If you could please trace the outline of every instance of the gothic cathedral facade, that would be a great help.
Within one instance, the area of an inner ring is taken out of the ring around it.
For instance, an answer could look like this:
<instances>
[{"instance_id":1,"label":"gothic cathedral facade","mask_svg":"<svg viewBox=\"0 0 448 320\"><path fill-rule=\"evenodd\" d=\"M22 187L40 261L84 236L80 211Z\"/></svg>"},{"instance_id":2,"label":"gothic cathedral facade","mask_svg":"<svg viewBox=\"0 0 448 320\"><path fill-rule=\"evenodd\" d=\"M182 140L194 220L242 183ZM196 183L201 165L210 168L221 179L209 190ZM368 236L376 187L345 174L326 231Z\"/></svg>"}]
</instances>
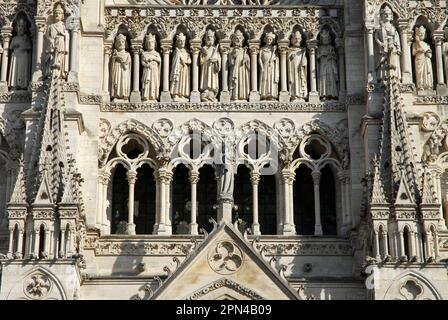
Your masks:
<instances>
[{"instance_id":1,"label":"gothic cathedral facade","mask_svg":"<svg viewBox=\"0 0 448 320\"><path fill-rule=\"evenodd\" d=\"M448 0L0 0L0 299L57 300L124 299L182 299L403 300L448 299Z\"/></svg>"}]
</instances>

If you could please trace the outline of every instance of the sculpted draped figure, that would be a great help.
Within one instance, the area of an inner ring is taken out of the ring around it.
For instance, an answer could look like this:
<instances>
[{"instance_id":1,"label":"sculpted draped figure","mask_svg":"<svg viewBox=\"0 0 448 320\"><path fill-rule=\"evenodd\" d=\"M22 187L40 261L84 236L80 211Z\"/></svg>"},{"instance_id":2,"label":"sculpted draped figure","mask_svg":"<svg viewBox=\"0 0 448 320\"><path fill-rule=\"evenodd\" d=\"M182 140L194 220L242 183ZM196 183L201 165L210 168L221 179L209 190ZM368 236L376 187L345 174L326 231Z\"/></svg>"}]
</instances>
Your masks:
<instances>
[{"instance_id":1,"label":"sculpted draped figure","mask_svg":"<svg viewBox=\"0 0 448 320\"><path fill-rule=\"evenodd\" d=\"M231 94L231 100L236 101L247 101L249 97L250 91L250 57L247 52L247 48L243 47L244 37L243 33L238 29L233 36L232 41L233 45L229 54L229 87Z\"/></svg>"},{"instance_id":2,"label":"sculpted draped figure","mask_svg":"<svg viewBox=\"0 0 448 320\"><path fill-rule=\"evenodd\" d=\"M296 31L292 36L291 40L292 46L289 51L288 60L289 88L292 102L304 101L307 97L308 93L307 80L307 69L308 63L306 55L306 49L301 47L302 35L300 31Z\"/></svg>"},{"instance_id":3,"label":"sculpted draped figure","mask_svg":"<svg viewBox=\"0 0 448 320\"><path fill-rule=\"evenodd\" d=\"M118 34L116 38L115 45L111 61L112 65L112 85L111 92L113 100L126 100L129 98L131 89L131 57L130 53L126 51L126 36L123 34Z\"/></svg>"},{"instance_id":4,"label":"sculpted draped figure","mask_svg":"<svg viewBox=\"0 0 448 320\"><path fill-rule=\"evenodd\" d=\"M274 33L269 32L265 36L265 45L260 49L259 62L261 68L260 83L260 93L261 99L266 100L273 100L278 98L278 87L280 74L279 69L279 60L277 52L277 46L274 45L275 37Z\"/></svg>"},{"instance_id":5,"label":"sculpted draped figure","mask_svg":"<svg viewBox=\"0 0 448 320\"><path fill-rule=\"evenodd\" d=\"M329 29L323 29L320 36L320 45L317 51L318 68L318 72L319 94L322 100L334 99L338 97L338 73L337 56L334 48L331 43L331 37Z\"/></svg>"},{"instance_id":6,"label":"sculpted draped figure","mask_svg":"<svg viewBox=\"0 0 448 320\"><path fill-rule=\"evenodd\" d=\"M47 34L47 38L49 45L49 51L46 52L49 54L49 62L51 67L55 68L60 70L60 74L64 79L68 73L68 58L69 36L65 26L64 19L64 11L61 5L57 4L54 10L53 16L56 22L49 25Z\"/></svg>"},{"instance_id":7,"label":"sculpted draped figure","mask_svg":"<svg viewBox=\"0 0 448 320\"><path fill-rule=\"evenodd\" d=\"M219 46L215 46L215 41L216 39L214 30L209 30L205 37L205 46L202 48L200 56L201 74L200 91L201 89L201 101L207 101L216 102L219 91L219 73L221 70L221 56L219 52Z\"/></svg>"},{"instance_id":8,"label":"sculpted draped figure","mask_svg":"<svg viewBox=\"0 0 448 320\"><path fill-rule=\"evenodd\" d=\"M142 53L142 64L143 68L142 83L142 100L154 102L158 101L159 97L161 70L160 66L162 61L161 56L156 50L156 36L152 34L147 34L145 43L147 51Z\"/></svg>"},{"instance_id":9,"label":"sculpted draped figure","mask_svg":"<svg viewBox=\"0 0 448 320\"><path fill-rule=\"evenodd\" d=\"M387 5L380 11L381 25L375 34L375 40L378 45L379 49L380 60L377 68L379 81L386 79L386 70L385 65L388 64L390 68L391 75L395 76L401 81L401 62L400 58L401 54L401 50L400 35L392 22L394 18L392 10Z\"/></svg>"},{"instance_id":10,"label":"sculpted draped figure","mask_svg":"<svg viewBox=\"0 0 448 320\"><path fill-rule=\"evenodd\" d=\"M424 26L420 26L415 29L415 41L412 46L412 52L415 59L415 69L416 85L418 90L429 90L433 89L433 78L432 55L432 50L429 45L429 44L425 42L426 30Z\"/></svg>"},{"instance_id":11,"label":"sculpted draped figure","mask_svg":"<svg viewBox=\"0 0 448 320\"><path fill-rule=\"evenodd\" d=\"M176 37L176 48L174 52L172 61L170 81L171 81L170 87L170 91L173 98L174 102L186 102L189 100L190 90L190 66L192 62L191 57L189 53L185 47L186 43L186 37L183 33L179 33Z\"/></svg>"},{"instance_id":12,"label":"sculpted draped figure","mask_svg":"<svg viewBox=\"0 0 448 320\"><path fill-rule=\"evenodd\" d=\"M27 29L26 21L22 18L17 21L16 30L17 34L12 40L10 45L11 55L9 70L9 74L8 83L11 88L16 89L26 89L30 80L31 66L31 55L32 45L30 39L26 33Z\"/></svg>"}]
</instances>

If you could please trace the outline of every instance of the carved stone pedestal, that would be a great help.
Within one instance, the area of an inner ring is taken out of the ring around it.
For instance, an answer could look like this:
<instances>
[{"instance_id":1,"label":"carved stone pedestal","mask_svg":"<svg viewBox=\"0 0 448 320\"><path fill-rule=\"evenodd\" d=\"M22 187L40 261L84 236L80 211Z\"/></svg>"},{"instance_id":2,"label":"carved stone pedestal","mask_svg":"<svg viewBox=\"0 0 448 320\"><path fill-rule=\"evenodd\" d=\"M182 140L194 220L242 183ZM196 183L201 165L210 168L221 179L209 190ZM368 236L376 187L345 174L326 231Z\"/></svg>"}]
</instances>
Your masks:
<instances>
[{"instance_id":1,"label":"carved stone pedestal","mask_svg":"<svg viewBox=\"0 0 448 320\"><path fill-rule=\"evenodd\" d=\"M8 91L8 86L6 82L0 82L0 93L7 93Z\"/></svg>"},{"instance_id":2,"label":"carved stone pedestal","mask_svg":"<svg viewBox=\"0 0 448 320\"><path fill-rule=\"evenodd\" d=\"M448 94L448 90L446 86L447 85L442 84L438 84L440 85L437 85L437 90L436 88L437 94L438 95L443 96Z\"/></svg>"},{"instance_id":3,"label":"carved stone pedestal","mask_svg":"<svg viewBox=\"0 0 448 320\"><path fill-rule=\"evenodd\" d=\"M74 83L78 83L79 82L78 79L78 73L73 71L70 71L68 75L68 82Z\"/></svg>"},{"instance_id":4,"label":"carved stone pedestal","mask_svg":"<svg viewBox=\"0 0 448 320\"><path fill-rule=\"evenodd\" d=\"M312 103L319 103L320 101L320 100L319 96L317 92L310 92L309 95L309 102Z\"/></svg>"},{"instance_id":5,"label":"carved stone pedestal","mask_svg":"<svg viewBox=\"0 0 448 320\"><path fill-rule=\"evenodd\" d=\"M141 95L139 91L133 91L132 93L131 91L130 102L133 103L140 103L141 101Z\"/></svg>"},{"instance_id":6,"label":"carved stone pedestal","mask_svg":"<svg viewBox=\"0 0 448 320\"><path fill-rule=\"evenodd\" d=\"M225 103L231 102L230 101L230 92L228 91L222 91L220 95L220 102Z\"/></svg>"},{"instance_id":7,"label":"carved stone pedestal","mask_svg":"<svg viewBox=\"0 0 448 320\"><path fill-rule=\"evenodd\" d=\"M259 92L253 91L250 93L249 102L260 102L260 96Z\"/></svg>"},{"instance_id":8,"label":"carved stone pedestal","mask_svg":"<svg viewBox=\"0 0 448 320\"><path fill-rule=\"evenodd\" d=\"M193 92L195 91L191 92L190 98L190 102L193 103L200 103L201 101L201 96L199 91Z\"/></svg>"},{"instance_id":9,"label":"carved stone pedestal","mask_svg":"<svg viewBox=\"0 0 448 320\"><path fill-rule=\"evenodd\" d=\"M160 102L172 102L172 100L170 92L162 92L160 98Z\"/></svg>"},{"instance_id":10,"label":"carved stone pedestal","mask_svg":"<svg viewBox=\"0 0 448 320\"><path fill-rule=\"evenodd\" d=\"M279 101L279 102L283 103L287 103L290 102L290 97L288 92L280 92Z\"/></svg>"}]
</instances>

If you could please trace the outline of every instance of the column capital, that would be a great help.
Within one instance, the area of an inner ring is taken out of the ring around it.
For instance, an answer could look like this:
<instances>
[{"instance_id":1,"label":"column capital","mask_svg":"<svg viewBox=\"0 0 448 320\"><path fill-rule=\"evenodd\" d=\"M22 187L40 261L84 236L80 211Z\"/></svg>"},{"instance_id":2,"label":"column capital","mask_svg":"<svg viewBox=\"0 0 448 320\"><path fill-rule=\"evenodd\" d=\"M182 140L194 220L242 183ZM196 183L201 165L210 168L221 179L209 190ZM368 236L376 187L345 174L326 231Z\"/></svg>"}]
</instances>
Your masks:
<instances>
[{"instance_id":1,"label":"column capital","mask_svg":"<svg viewBox=\"0 0 448 320\"><path fill-rule=\"evenodd\" d=\"M159 181L165 184L169 184L172 180L173 176L173 174L170 170L165 168L162 168L158 170L157 177L158 181Z\"/></svg>"},{"instance_id":2,"label":"column capital","mask_svg":"<svg viewBox=\"0 0 448 320\"><path fill-rule=\"evenodd\" d=\"M112 50L113 44L111 43L104 43L104 52L105 54L110 56L112 54Z\"/></svg>"},{"instance_id":3,"label":"column capital","mask_svg":"<svg viewBox=\"0 0 448 320\"><path fill-rule=\"evenodd\" d=\"M436 45L442 45L442 44L445 40L445 36L444 31L434 31L433 36L433 40Z\"/></svg>"},{"instance_id":4,"label":"column capital","mask_svg":"<svg viewBox=\"0 0 448 320\"><path fill-rule=\"evenodd\" d=\"M319 185L320 183L321 176L321 172L317 171L313 171L311 174L311 175L313 179L314 185Z\"/></svg>"},{"instance_id":5,"label":"column capital","mask_svg":"<svg viewBox=\"0 0 448 320\"><path fill-rule=\"evenodd\" d=\"M223 50L230 50L231 45L231 41L232 40L225 38L220 41L220 49Z\"/></svg>"},{"instance_id":6,"label":"column capital","mask_svg":"<svg viewBox=\"0 0 448 320\"><path fill-rule=\"evenodd\" d=\"M101 172L103 173L99 173L98 176L99 182L104 185L108 185L110 181L111 175L109 172Z\"/></svg>"},{"instance_id":7,"label":"column capital","mask_svg":"<svg viewBox=\"0 0 448 320\"><path fill-rule=\"evenodd\" d=\"M407 31L409 27L409 20L405 18L400 18L402 19L398 19L398 26L401 32L402 31Z\"/></svg>"},{"instance_id":8,"label":"column capital","mask_svg":"<svg viewBox=\"0 0 448 320\"><path fill-rule=\"evenodd\" d=\"M335 41L336 47L339 49L344 49L344 39L342 38L336 38Z\"/></svg>"},{"instance_id":9,"label":"column capital","mask_svg":"<svg viewBox=\"0 0 448 320\"><path fill-rule=\"evenodd\" d=\"M313 50L313 49L317 49L318 45L318 41L315 39L311 39L311 40L306 41L308 49Z\"/></svg>"},{"instance_id":10,"label":"column capital","mask_svg":"<svg viewBox=\"0 0 448 320\"><path fill-rule=\"evenodd\" d=\"M135 184L137 180L137 172L133 170L129 170L127 173L127 180L129 183L130 184Z\"/></svg>"},{"instance_id":11,"label":"column capital","mask_svg":"<svg viewBox=\"0 0 448 320\"><path fill-rule=\"evenodd\" d=\"M137 43L131 42L131 50L133 54L140 54L143 48L143 46L139 43Z\"/></svg>"},{"instance_id":12,"label":"column capital","mask_svg":"<svg viewBox=\"0 0 448 320\"><path fill-rule=\"evenodd\" d=\"M163 53L164 54L173 52L172 51L172 41L169 39L163 39L161 40L161 44L160 46Z\"/></svg>"},{"instance_id":13,"label":"column capital","mask_svg":"<svg viewBox=\"0 0 448 320\"><path fill-rule=\"evenodd\" d=\"M197 184L199 181L199 175L200 175L198 171L194 170L191 170L189 173L189 179L192 184Z\"/></svg>"},{"instance_id":14,"label":"column capital","mask_svg":"<svg viewBox=\"0 0 448 320\"><path fill-rule=\"evenodd\" d=\"M252 171L250 175L250 178L252 185L258 185L260 181L261 177L261 174L257 171Z\"/></svg>"},{"instance_id":15,"label":"column capital","mask_svg":"<svg viewBox=\"0 0 448 320\"><path fill-rule=\"evenodd\" d=\"M373 24L366 24L364 27L365 31L369 34L373 34L375 30L375 28Z\"/></svg>"},{"instance_id":16,"label":"column capital","mask_svg":"<svg viewBox=\"0 0 448 320\"><path fill-rule=\"evenodd\" d=\"M283 169L281 173L281 177L284 183L290 185L291 185L294 183L296 175L294 171L287 169Z\"/></svg>"}]
</instances>

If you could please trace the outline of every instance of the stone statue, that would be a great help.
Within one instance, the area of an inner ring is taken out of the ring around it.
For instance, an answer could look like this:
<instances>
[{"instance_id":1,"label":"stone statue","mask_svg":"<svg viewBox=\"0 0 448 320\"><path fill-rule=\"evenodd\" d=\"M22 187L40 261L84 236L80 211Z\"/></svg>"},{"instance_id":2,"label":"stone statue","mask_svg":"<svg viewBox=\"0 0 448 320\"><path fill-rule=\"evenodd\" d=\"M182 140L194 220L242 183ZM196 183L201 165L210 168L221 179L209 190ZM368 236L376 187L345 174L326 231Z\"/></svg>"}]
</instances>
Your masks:
<instances>
[{"instance_id":1,"label":"stone statue","mask_svg":"<svg viewBox=\"0 0 448 320\"><path fill-rule=\"evenodd\" d=\"M173 98L174 102L186 102L189 100L190 90L190 66L192 62L191 57L189 53L185 47L186 43L186 37L182 32L176 36L176 48L173 55L172 63L171 68L170 83L170 91Z\"/></svg>"},{"instance_id":2,"label":"stone statue","mask_svg":"<svg viewBox=\"0 0 448 320\"><path fill-rule=\"evenodd\" d=\"M68 71L68 59L69 37L68 31L66 29L64 21L64 11L61 5L57 4L54 10L54 18L56 22L49 25L47 34L47 38L49 45L49 51L46 52L49 54L49 61L50 67L60 70L60 77L66 78Z\"/></svg>"},{"instance_id":3,"label":"stone statue","mask_svg":"<svg viewBox=\"0 0 448 320\"><path fill-rule=\"evenodd\" d=\"M229 54L229 87L231 95L231 100L236 101L247 101L249 97L250 91L250 57L247 52L247 48L243 47L244 37L243 33L238 29L233 36L233 45Z\"/></svg>"},{"instance_id":4,"label":"stone statue","mask_svg":"<svg viewBox=\"0 0 448 320\"><path fill-rule=\"evenodd\" d=\"M416 85L418 90L433 90L433 78L432 55L432 51L429 45L425 41L426 34L426 30L424 26L420 26L415 29L415 41L412 46L412 53L415 58L415 69Z\"/></svg>"},{"instance_id":5,"label":"stone statue","mask_svg":"<svg viewBox=\"0 0 448 320\"><path fill-rule=\"evenodd\" d=\"M442 49L443 49L443 55L445 71L445 79L448 86L448 27L446 27L444 31L444 41Z\"/></svg>"},{"instance_id":6,"label":"stone statue","mask_svg":"<svg viewBox=\"0 0 448 320\"><path fill-rule=\"evenodd\" d=\"M337 56L334 48L331 42L331 37L329 29L325 29L321 32L320 39L320 45L317 51L318 69L318 78L319 88L318 88L320 97L324 100L333 99L337 99L338 95L338 75Z\"/></svg>"},{"instance_id":7,"label":"stone statue","mask_svg":"<svg viewBox=\"0 0 448 320\"><path fill-rule=\"evenodd\" d=\"M160 54L156 50L156 36L152 34L148 34L146 37L146 51L142 53L142 64L143 68L142 83L142 100L154 102L158 101L160 93L161 64L162 60Z\"/></svg>"},{"instance_id":8,"label":"stone statue","mask_svg":"<svg viewBox=\"0 0 448 320\"><path fill-rule=\"evenodd\" d=\"M222 164L220 168L220 196L221 198L225 198L233 196L234 186L234 172L233 165L227 161L225 162L227 163Z\"/></svg>"},{"instance_id":9,"label":"stone statue","mask_svg":"<svg viewBox=\"0 0 448 320\"><path fill-rule=\"evenodd\" d=\"M306 49L301 47L302 37L301 31L296 31L292 36L291 42L292 46L289 51L288 60L289 88L292 102L303 101L307 98L308 93L307 80L307 69L308 63L306 55Z\"/></svg>"},{"instance_id":10,"label":"stone statue","mask_svg":"<svg viewBox=\"0 0 448 320\"><path fill-rule=\"evenodd\" d=\"M401 54L401 46L399 33L392 22L394 18L392 10L386 5L381 11L380 16L381 22L380 29L377 30L375 34L375 40L378 45L380 60L377 67L379 81L385 80L387 76L386 71L386 64L390 69L390 74L395 76L401 81L401 62L400 58Z\"/></svg>"},{"instance_id":11,"label":"stone statue","mask_svg":"<svg viewBox=\"0 0 448 320\"><path fill-rule=\"evenodd\" d=\"M215 33L213 30L209 30L205 37L205 46L202 48L200 56L201 74L200 88L201 92L201 101L207 101L216 102L219 91L219 73L221 70L221 56L219 52L219 46L215 46Z\"/></svg>"},{"instance_id":12,"label":"stone statue","mask_svg":"<svg viewBox=\"0 0 448 320\"><path fill-rule=\"evenodd\" d=\"M111 95L114 100L126 100L129 98L131 89L131 57L130 53L126 51L126 36L123 34L118 34L116 38L115 45L111 61L112 65L112 82Z\"/></svg>"},{"instance_id":13,"label":"stone statue","mask_svg":"<svg viewBox=\"0 0 448 320\"><path fill-rule=\"evenodd\" d=\"M16 36L12 40L10 46L11 54L8 83L9 87L16 89L27 89L31 76L31 56L32 44L27 34L26 35L27 27L25 19L18 19L16 26Z\"/></svg>"},{"instance_id":14,"label":"stone statue","mask_svg":"<svg viewBox=\"0 0 448 320\"><path fill-rule=\"evenodd\" d=\"M260 49L259 62L261 70L260 79L260 93L261 99L266 100L273 100L278 98L278 88L280 72L279 71L279 60L277 52L277 46L274 45L275 37L274 33L269 32L265 36L265 45Z\"/></svg>"}]
</instances>

